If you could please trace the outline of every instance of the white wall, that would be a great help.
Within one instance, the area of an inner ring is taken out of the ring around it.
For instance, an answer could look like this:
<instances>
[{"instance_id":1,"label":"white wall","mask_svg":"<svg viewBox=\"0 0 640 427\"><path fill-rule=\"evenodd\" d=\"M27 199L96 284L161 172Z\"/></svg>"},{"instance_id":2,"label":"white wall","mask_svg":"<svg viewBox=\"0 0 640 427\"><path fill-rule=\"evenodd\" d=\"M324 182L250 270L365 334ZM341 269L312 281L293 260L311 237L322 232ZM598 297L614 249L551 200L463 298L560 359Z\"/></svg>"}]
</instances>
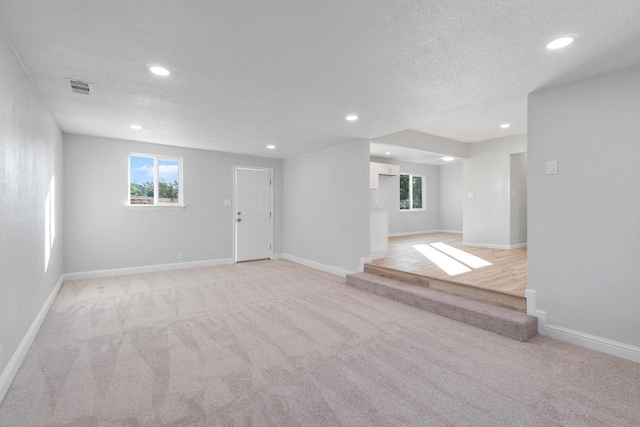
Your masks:
<instances>
[{"instance_id":1,"label":"white wall","mask_svg":"<svg viewBox=\"0 0 640 427\"><path fill-rule=\"evenodd\" d=\"M440 178L440 200L439 229L441 230L462 232L463 226L464 189L463 176L463 162L439 166Z\"/></svg>"},{"instance_id":2,"label":"white wall","mask_svg":"<svg viewBox=\"0 0 640 427\"><path fill-rule=\"evenodd\" d=\"M510 248L510 156L514 153L527 152L527 134L507 137L469 144L469 158L464 160L464 185L463 240L467 244L504 248ZM473 198L467 197L468 193L473 193Z\"/></svg>"},{"instance_id":3,"label":"white wall","mask_svg":"<svg viewBox=\"0 0 640 427\"><path fill-rule=\"evenodd\" d=\"M388 210L389 234L404 234L435 231L439 230L440 196L440 180L439 167L435 165L421 164L397 161L391 159L372 157L371 161L380 163L395 164L400 166L400 172L423 176L425 177L424 185L425 211L399 211L399 176L379 176L379 189L370 191L370 209Z\"/></svg>"},{"instance_id":4,"label":"white wall","mask_svg":"<svg viewBox=\"0 0 640 427\"><path fill-rule=\"evenodd\" d=\"M528 287L538 292L538 309L548 312L548 320L551 324L630 345L640 347L640 205L640 66L531 94L528 101L529 150L529 219ZM559 172L555 175L546 175L546 165L548 160L557 160Z\"/></svg>"},{"instance_id":5,"label":"white wall","mask_svg":"<svg viewBox=\"0 0 640 427\"><path fill-rule=\"evenodd\" d=\"M511 194L510 199L510 242L511 246L520 246L527 243L527 153L519 153L517 154L511 154L510 165L510 190Z\"/></svg>"},{"instance_id":6,"label":"white wall","mask_svg":"<svg viewBox=\"0 0 640 427\"><path fill-rule=\"evenodd\" d=\"M360 257L369 257L369 140L357 140L328 148L322 150L285 159L284 164L284 217L285 221L284 236L284 254L295 260L306 260L332 269L337 273L358 271L360 264Z\"/></svg>"},{"instance_id":7,"label":"white wall","mask_svg":"<svg viewBox=\"0 0 640 427\"><path fill-rule=\"evenodd\" d=\"M274 253L282 253L282 160L278 160L130 141L64 134L66 232L65 269L66 273L146 266L184 262L228 259L233 258L233 214L231 206L224 206L224 199L233 199L233 164L274 168ZM130 152L169 155L183 157L185 210L129 210L124 206L127 202L128 157ZM183 259L177 260L177 251L183 251Z\"/></svg>"},{"instance_id":8,"label":"white wall","mask_svg":"<svg viewBox=\"0 0 640 427\"><path fill-rule=\"evenodd\" d=\"M0 301L0 343L3 347L4 356L0 368L0 402L15 371L11 370L10 360L20 355L16 351L39 312L61 278L63 270L63 182L62 135L55 121L31 82L4 36L0 33ZM50 191L50 181L55 174L55 237L48 264L45 272L45 202ZM12 364L15 370L18 364Z\"/></svg>"}]
</instances>

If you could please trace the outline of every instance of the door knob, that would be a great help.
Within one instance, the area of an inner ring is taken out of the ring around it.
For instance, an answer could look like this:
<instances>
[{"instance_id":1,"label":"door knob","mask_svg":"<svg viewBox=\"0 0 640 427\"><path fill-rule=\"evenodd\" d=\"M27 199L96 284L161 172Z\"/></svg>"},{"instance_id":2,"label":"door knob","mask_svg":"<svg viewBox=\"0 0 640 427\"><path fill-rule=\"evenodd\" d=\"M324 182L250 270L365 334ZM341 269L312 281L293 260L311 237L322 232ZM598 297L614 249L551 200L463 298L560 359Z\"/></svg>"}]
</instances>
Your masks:
<instances>
[{"instance_id":1,"label":"door knob","mask_svg":"<svg viewBox=\"0 0 640 427\"><path fill-rule=\"evenodd\" d=\"M241 218L236 218L238 219L235 221L240 222L243 220Z\"/></svg>"},{"instance_id":2,"label":"door knob","mask_svg":"<svg viewBox=\"0 0 640 427\"><path fill-rule=\"evenodd\" d=\"M241 212L237 212L237 215L241 215Z\"/></svg>"}]
</instances>

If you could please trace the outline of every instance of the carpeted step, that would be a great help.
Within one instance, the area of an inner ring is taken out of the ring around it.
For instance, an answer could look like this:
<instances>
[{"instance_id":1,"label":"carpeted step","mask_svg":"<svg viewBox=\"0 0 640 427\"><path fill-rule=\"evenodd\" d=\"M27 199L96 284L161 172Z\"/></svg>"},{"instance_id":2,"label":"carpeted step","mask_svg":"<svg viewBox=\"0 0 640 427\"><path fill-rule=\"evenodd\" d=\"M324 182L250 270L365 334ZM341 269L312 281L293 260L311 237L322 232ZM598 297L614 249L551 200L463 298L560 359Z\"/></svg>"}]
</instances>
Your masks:
<instances>
[{"instance_id":1,"label":"carpeted step","mask_svg":"<svg viewBox=\"0 0 640 427\"><path fill-rule=\"evenodd\" d=\"M355 273L347 275L346 284L353 287L373 293L458 321L523 342L537 334L537 318L520 312L469 299L406 283L396 280L368 273Z\"/></svg>"}]
</instances>

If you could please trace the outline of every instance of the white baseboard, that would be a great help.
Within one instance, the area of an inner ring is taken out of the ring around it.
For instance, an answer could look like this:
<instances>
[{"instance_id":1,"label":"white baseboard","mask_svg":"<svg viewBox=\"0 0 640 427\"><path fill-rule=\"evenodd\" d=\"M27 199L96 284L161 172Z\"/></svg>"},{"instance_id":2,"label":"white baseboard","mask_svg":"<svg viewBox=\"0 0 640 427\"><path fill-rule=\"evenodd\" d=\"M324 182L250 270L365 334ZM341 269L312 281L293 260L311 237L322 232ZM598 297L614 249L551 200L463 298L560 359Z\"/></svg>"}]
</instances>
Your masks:
<instances>
[{"instance_id":1,"label":"white baseboard","mask_svg":"<svg viewBox=\"0 0 640 427\"><path fill-rule=\"evenodd\" d=\"M463 234L463 231L461 230L445 230L441 229L443 230L437 230L437 232L444 233L461 234Z\"/></svg>"},{"instance_id":2,"label":"white baseboard","mask_svg":"<svg viewBox=\"0 0 640 427\"><path fill-rule=\"evenodd\" d=\"M436 233L439 230L424 230L420 231L403 232L399 233L389 233L389 236L392 237L406 236L424 234Z\"/></svg>"},{"instance_id":3,"label":"white baseboard","mask_svg":"<svg viewBox=\"0 0 640 427\"><path fill-rule=\"evenodd\" d=\"M542 334L556 339L594 350L609 354L636 362L640 363L640 347L633 346L623 343L592 335L551 324L546 323Z\"/></svg>"},{"instance_id":4,"label":"white baseboard","mask_svg":"<svg viewBox=\"0 0 640 427\"><path fill-rule=\"evenodd\" d=\"M59 291L66 277L62 275L48 296L24 337L0 376L0 403L2 402L7 392L31 346Z\"/></svg>"},{"instance_id":5,"label":"white baseboard","mask_svg":"<svg viewBox=\"0 0 640 427\"><path fill-rule=\"evenodd\" d=\"M376 259L376 256L375 258L373 254L371 257L361 257L360 260L359 272L364 272L364 268L365 264L372 262L373 259ZM384 256L385 255L381 256L384 257Z\"/></svg>"},{"instance_id":6,"label":"white baseboard","mask_svg":"<svg viewBox=\"0 0 640 427\"><path fill-rule=\"evenodd\" d=\"M281 259L283 258L283 254L281 253L274 253L273 255L272 253L271 259Z\"/></svg>"},{"instance_id":7,"label":"white baseboard","mask_svg":"<svg viewBox=\"0 0 640 427\"><path fill-rule=\"evenodd\" d=\"M547 322L547 312L538 310L537 305L537 291L530 289L526 289L525 294L527 309L527 314L534 316L538 318L538 333L544 334L544 326Z\"/></svg>"},{"instance_id":8,"label":"white baseboard","mask_svg":"<svg viewBox=\"0 0 640 427\"><path fill-rule=\"evenodd\" d=\"M100 270L71 273L65 273L64 280L76 280L115 276L138 274L173 270L206 267L219 265L232 264L236 261L232 258L221 259L197 261L156 265Z\"/></svg>"},{"instance_id":9,"label":"white baseboard","mask_svg":"<svg viewBox=\"0 0 640 427\"><path fill-rule=\"evenodd\" d=\"M609 354L640 363L640 347L638 347L615 341L559 326L547 322L547 312L537 309L537 291L528 289L524 292L527 299L527 313L538 317L538 330L539 334L543 335L576 345Z\"/></svg>"},{"instance_id":10,"label":"white baseboard","mask_svg":"<svg viewBox=\"0 0 640 427\"><path fill-rule=\"evenodd\" d=\"M522 244L518 244L512 245L511 244L510 249L516 249L523 248L527 247L527 243L520 243Z\"/></svg>"},{"instance_id":11,"label":"white baseboard","mask_svg":"<svg viewBox=\"0 0 640 427\"><path fill-rule=\"evenodd\" d=\"M508 250L522 248L527 246L527 243L518 244L514 245L489 244L484 243L464 242L463 240L462 244L463 246L476 247L484 248L499 249L504 249Z\"/></svg>"},{"instance_id":12,"label":"white baseboard","mask_svg":"<svg viewBox=\"0 0 640 427\"><path fill-rule=\"evenodd\" d=\"M346 277L347 274L351 274L353 272L335 267L320 263L295 256L288 254L282 254L283 259L323 271L336 275L343 277Z\"/></svg>"}]
</instances>

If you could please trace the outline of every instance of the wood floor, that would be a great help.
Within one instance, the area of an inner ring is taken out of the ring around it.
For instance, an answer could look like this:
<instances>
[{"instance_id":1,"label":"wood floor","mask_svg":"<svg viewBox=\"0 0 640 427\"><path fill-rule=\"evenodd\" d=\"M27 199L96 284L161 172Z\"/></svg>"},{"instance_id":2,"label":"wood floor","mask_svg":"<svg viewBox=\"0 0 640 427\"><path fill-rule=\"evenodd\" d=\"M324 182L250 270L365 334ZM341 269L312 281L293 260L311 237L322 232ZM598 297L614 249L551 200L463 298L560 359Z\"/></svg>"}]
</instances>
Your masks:
<instances>
[{"instance_id":1,"label":"wood floor","mask_svg":"<svg viewBox=\"0 0 640 427\"><path fill-rule=\"evenodd\" d=\"M527 248L508 250L470 247L462 245L462 235L450 233L432 233L389 238L389 250L385 258L377 259L365 266L365 271L405 281L510 308L520 311L526 311L525 291L527 286ZM458 250L482 259L491 264L477 268L468 267L464 262L461 267L466 267L469 271L458 274L450 275L424 255L419 249L434 252L434 245L445 251ZM445 243L444 247L438 243Z\"/></svg>"}]
</instances>

